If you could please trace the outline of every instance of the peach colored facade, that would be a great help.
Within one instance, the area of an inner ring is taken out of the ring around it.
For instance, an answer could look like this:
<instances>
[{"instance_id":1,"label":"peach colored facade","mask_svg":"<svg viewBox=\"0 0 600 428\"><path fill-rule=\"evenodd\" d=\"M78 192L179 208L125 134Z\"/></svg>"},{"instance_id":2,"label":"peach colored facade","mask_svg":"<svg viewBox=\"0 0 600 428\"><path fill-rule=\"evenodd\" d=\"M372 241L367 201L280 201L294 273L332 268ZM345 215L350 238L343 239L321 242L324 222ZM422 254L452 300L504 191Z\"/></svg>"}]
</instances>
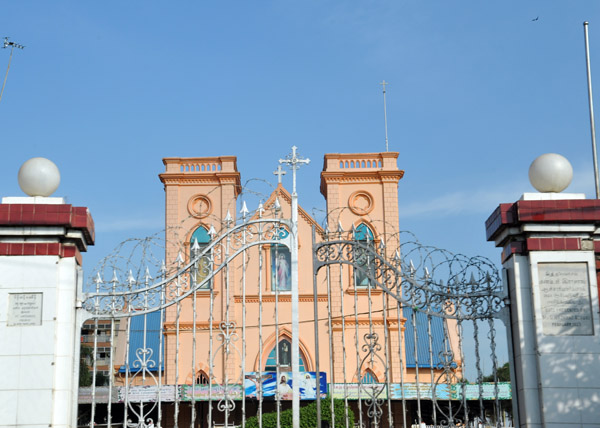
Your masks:
<instances>
[{"instance_id":1,"label":"peach colored facade","mask_svg":"<svg viewBox=\"0 0 600 428\"><path fill-rule=\"evenodd\" d=\"M272 253L269 244L251 247L245 254L237 256L229 268L218 273L213 280L214 300L211 308L210 289L201 289L196 292L196 320L193 316L194 298L188 297L179 307L175 304L167 309L165 327L165 384L192 384L200 375L207 376L210 371L210 342L216 355L212 372L215 382L243 383L244 373L265 370L269 353L282 338L291 339L291 294L287 291L273 292ZM385 382L386 366L379 358L361 367L359 374L356 346L362 347L365 335L372 329L383 346L379 356L390 361L387 375L391 383L415 382L414 368L401 368L399 349L403 343L404 320L395 301L380 290L367 287L355 289L352 269L346 265L330 267L328 279L323 268L317 278L317 296L319 332L320 371L327 373L327 383L355 382L367 372L379 382ZM397 167L398 153L325 154L320 191L326 199L329 230L336 231L340 223L345 231L363 224L371 230L377 247L384 241L386 255L391 259L399 243L398 184L404 172ZM160 175L166 193L166 260L174 260L181 250L186 264L189 260L191 235L200 227L221 232L224 219L228 214L235 219L241 180L234 156L197 158L165 158L166 171ZM325 232L309 214L299 208L299 280L300 348L306 371L315 371L315 352L312 233L314 226L317 240L323 239ZM217 337L219 324L227 318L235 323L239 338L235 345L240 353L232 352L228 365L216 350L220 343ZM265 218L272 214L275 198L279 200L283 218L291 218L291 196L280 184L265 203ZM420 373L420 382L430 382L430 370ZM333 351L330 356L329 334L333 335ZM193 364L194 322L195 326L195 365ZM246 355L243 367L241 357L243 346ZM210 323L211 311L213 329L211 342ZM245 341L242 340L242 327L245 323ZM453 346L457 350L457 339L452 337ZM329 313L333 327L329 332ZM331 291L328 297L327 280ZM245 299L245 317L242 303Z\"/></svg>"}]
</instances>

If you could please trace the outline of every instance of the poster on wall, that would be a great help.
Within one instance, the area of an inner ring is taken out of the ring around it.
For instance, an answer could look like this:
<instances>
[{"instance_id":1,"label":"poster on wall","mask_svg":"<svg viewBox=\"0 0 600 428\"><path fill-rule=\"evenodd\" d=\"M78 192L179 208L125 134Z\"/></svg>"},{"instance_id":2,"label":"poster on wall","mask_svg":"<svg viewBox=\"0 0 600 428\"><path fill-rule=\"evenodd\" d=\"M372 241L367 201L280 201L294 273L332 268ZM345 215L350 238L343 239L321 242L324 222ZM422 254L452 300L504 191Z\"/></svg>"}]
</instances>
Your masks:
<instances>
[{"instance_id":1,"label":"poster on wall","mask_svg":"<svg viewBox=\"0 0 600 428\"><path fill-rule=\"evenodd\" d=\"M433 386L429 383L420 383L418 387L416 383L405 383L404 385L400 384L393 384L390 386L391 392L391 398L396 399L415 399L419 398L424 399L432 399L435 391L436 399L450 399L450 391L447 384L438 384Z\"/></svg>"},{"instance_id":2,"label":"poster on wall","mask_svg":"<svg viewBox=\"0 0 600 428\"><path fill-rule=\"evenodd\" d=\"M157 402L160 397L160 401L167 402L171 402L175 401L178 388L173 385L161 385L160 387L156 385L140 386L135 385L128 388L123 387L119 387L118 392L118 402L122 403L127 401L130 402ZM160 390L160 396L159 394L159 388Z\"/></svg>"},{"instance_id":3,"label":"poster on wall","mask_svg":"<svg viewBox=\"0 0 600 428\"><path fill-rule=\"evenodd\" d=\"M213 400L220 400L224 398L226 394L229 399L237 400L241 400L243 396L243 392L242 385L234 384L229 384L226 389L224 386L215 384L211 385L205 384L199 384L195 385L181 385L181 401L208 401L211 396Z\"/></svg>"},{"instance_id":4,"label":"poster on wall","mask_svg":"<svg viewBox=\"0 0 600 428\"><path fill-rule=\"evenodd\" d=\"M278 393L281 400L292 400L292 372L279 372L279 379L276 372L250 372L245 374L245 381L244 385L246 398L257 398L259 386L261 388L262 396L266 398L276 398ZM317 385L322 397L326 397L327 389L326 373L321 371L318 383L316 372L301 372L299 389L300 391L300 398L303 400L311 400L316 399L317 389Z\"/></svg>"},{"instance_id":5,"label":"poster on wall","mask_svg":"<svg viewBox=\"0 0 600 428\"><path fill-rule=\"evenodd\" d=\"M468 384L464 385L457 384L453 384L451 393L453 401L462 399L463 389L467 400L478 400L481 392L481 399L486 400L494 400L496 397L496 385L493 383L482 383L481 387L477 384ZM498 382L497 387L498 399L503 400L507 400L512 398L510 382Z\"/></svg>"},{"instance_id":6,"label":"poster on wall","mask_svg":"<svg viewBox=\"0 0 600 428\"><path fill-rule=\"evenodd\" d=\"M291 254L288 248L282 245L274 245L271 249L272 270L271 274L272 276L271 281L273 290L277 289L280 291L291 291Z\"/></svg>"},{"instance_id":7,"label":"poster on wall","mask_svg":"<svg viewBox=\"0 0 600 428\"><path fill-rule=\"evenodd\" d=\"M497 386L493 383L483 383L481 387L477 384L436 384L435 388L429 383L420 383L417 388L417 383L404 383L406 384L392 383L389 386L389 398L393 400L407 399L408 400L424 399L431 400L435 391L436 400L461 400L463 396L463 390L467 400L478 400L481 392L481 399L486 400L492 400L496 398L496 392L499 400L508 400L512 398L510 382L499 382ZM359 384L354 383L342 384L340 383L331 385L331 392L334 398L340 399L359 400ZM380 399L388 399L388 394L386 384L382 383L377 383L373 384L364 384L360 385L360 399L367 399L373 395Z\"/></svg>"},{"instance_id":8,"label":"poster on wall","mask_svg":"<svg viewBox=\"0 0 600 428\"><path fill-rule=\"evenodd\" d=\"M334 398L339 399L346 398L352 400L365 399L374 397L380 399L388 399L388 391L385 384L381 383L365 383L360 385L356 383L349 383L345 384L341 383L332 384L332 394Z\"/></svg>"}]
</instances>

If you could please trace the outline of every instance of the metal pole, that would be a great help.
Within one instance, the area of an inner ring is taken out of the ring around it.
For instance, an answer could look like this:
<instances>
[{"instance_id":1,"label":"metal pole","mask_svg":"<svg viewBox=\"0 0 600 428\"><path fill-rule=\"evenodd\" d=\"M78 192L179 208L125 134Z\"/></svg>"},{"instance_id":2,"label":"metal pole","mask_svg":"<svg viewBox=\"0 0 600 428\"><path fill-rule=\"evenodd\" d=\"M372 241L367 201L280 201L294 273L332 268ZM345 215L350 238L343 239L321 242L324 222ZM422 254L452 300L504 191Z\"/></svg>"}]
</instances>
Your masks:
<instances>
[{"instance_id":1,"label":"metal pole","mask_svg":"<svg viewBox=\"0 0 600 428\"><path fill-rule=\"evenodd\" d=\"M311 161L308 159L302 159L297 156L297 147L293 146L291 155L284 159L279 160L280 164L288 164L292 170L293 184L291 206L291 230L290 236L291 242L291 282L292 288L291 292L292 314L292 377L293 381L292 386L292 406L293 428L300 428L300 395L299 384L300 380L299 373L299 306L298 283L298 197L296 189L296 170L303 164L307 164Z\"/></svg>"},{"instance_id":2,"label":"metal pole","mask_svg":"<svg viewBox=\"0 0 600 428\"><path fill-rule=\"evenodd\" d=\"M593 101L591 77L591 72L589 51L588 28L588 23L587 21L583 23L584 29L584 33L586 58L588 89L589 110L590 114L590 121L592 145L593 158L595 182L596 199L600 199L600 184L598 172L598 167L596 146L595 129L593 105Z\"/></svg>"},{"instance_id":3,"label":"metal pole","mask_svg":"<svg viewBox=\"0 0 600 428\"><path fill-rule=\"evenodd\" d=\"M292 277L292 294L291 298L292 302L292 361L293 381L292 385L293 399L292 407L293 419L293 428L299 428L300 411L299 370L299 306L298 283L298 241L297 237L298 229L298 197L295 186L296 180L296 167L294 164L293 171L292 215L292 231L291 236L292 242L291 255Z\"/></svg>"},{"instance_id":4,"label":"metal pole","mask_svg":"<svg viewBox=\"0 0 600 428\"><path fill-rule=\"evenodd\" d=\"M318 307L318 293L317 274L313 273L313 289L314 317L315 321L314 325L315 343L315 360L316 382L317 387L316 394L316 403L317 423L316 428L321 428L321 404L320 381L320 368L319 345L319 337L318 322L319 318ZM316 241L316 232L314 224L312 230L312 239L313 245ZM331 336L331 322L329 326Z\"/></svg>"},{"instance_id":5,"label":"metal pole","mask_svg":"<svg viewBox=\"0 0 600 428\"><path fill-rule=\"evenodd\" d=\"M389 151L388 142L387 122L386 101L386 84L390 84L384 80L383 80L381 84L383 88L383 93L384 109L384 113L385 133L385 140L386 152Z\"/></svg>"},{"instance_id":6,"label":"metal pole","mask_svg":"<svg viewBox=\"0 0 600 428\"><path fill-rule=\"evenodd\" d=\"M3 92L6 84L7 78L9 71L13 53L13 47L11 47L11 49L8 64L5 76L2 87L0 91L0 101L2 98Z\"/></svg>"}]
</instances>

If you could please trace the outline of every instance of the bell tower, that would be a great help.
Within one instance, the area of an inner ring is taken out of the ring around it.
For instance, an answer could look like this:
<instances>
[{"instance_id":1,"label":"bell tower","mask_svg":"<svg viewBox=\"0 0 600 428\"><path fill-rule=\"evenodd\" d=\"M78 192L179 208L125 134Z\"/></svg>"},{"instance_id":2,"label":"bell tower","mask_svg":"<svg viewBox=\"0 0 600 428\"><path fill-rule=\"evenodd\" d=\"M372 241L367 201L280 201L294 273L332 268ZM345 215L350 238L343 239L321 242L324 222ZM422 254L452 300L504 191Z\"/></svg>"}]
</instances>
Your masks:
<instances>
[{"instance_id":1,"label":"bell tower","mask_svg":"<svg viewBox=\"0 0 600 428\"><path fill-rule=\"evenodd\" d=\"M220 230L222 221L227 215L228 211L234 220L236 213L236 199L241 190L240 177L236 163L238 159L234 156L182 158L164 158L163 162L167 170L158 176L165 187L165 220L167 248L166 253L167 263L172 262L176 257L181 248L188 245L192 234L200 225L208 230L212 226L216 231Z\"/></svg>"},{"instance_id":2,"label":"bell tower","mask_svg":"<svg viewBox=\"0 0 600 428\"><path fill-rule=\"evenodd\" d=\"M349 230L353 224L356 228L362 223L366 224L373 232L376 240L384 238L388 248L397 248L399 227L398 204L398 182L404 176L404 171L398 169L397 164L398 152L384 152L380 153L334 154L325 154L320 189L327 202L327 223L330 231L336 231L341 223L343 230Z\"/></svg>"}]
</instances>

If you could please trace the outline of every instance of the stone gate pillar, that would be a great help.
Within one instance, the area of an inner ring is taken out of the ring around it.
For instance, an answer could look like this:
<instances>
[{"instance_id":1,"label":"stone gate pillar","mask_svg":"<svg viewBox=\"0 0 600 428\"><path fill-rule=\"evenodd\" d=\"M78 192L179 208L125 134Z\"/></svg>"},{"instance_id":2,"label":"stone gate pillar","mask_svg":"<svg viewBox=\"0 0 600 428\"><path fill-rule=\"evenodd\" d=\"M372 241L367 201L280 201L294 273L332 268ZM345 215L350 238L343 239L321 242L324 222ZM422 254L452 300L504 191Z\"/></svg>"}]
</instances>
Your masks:
<instances>
[{"instance_id":1,"label":"stone gate pillar","mask_svg":"<svg viewBox=\"0 0 600 428\"><path fill-rule=\"evenodd\" d=\"M63 198L34 196L30 197L4 197L0 206L0 365L2 372L0 383L0 427L48 427L57 428L76 427L77 395L79 364L80 333L76 315L78 293L82 285L81 252L94 243L94 224L87 208L66 204Z\"/></svg>"},{"instance_id":2,"label":"stone gate pillar","mask_svg":"<svg viewBox=\"0 0 600 428\"><path fill-rule=\"evenodd\" d=\"M600 427L600 329L598 291L598 272L600 256L600 200L585 199L584 194L538 193L526 193L519 201L500 205L486 222L487 239L502 248L502 262L510 295L512 337L509 344L512 348L511 373L513 384L513 402L518 405L518 420L521 427Z\"/></svg>"}]
</instances>

